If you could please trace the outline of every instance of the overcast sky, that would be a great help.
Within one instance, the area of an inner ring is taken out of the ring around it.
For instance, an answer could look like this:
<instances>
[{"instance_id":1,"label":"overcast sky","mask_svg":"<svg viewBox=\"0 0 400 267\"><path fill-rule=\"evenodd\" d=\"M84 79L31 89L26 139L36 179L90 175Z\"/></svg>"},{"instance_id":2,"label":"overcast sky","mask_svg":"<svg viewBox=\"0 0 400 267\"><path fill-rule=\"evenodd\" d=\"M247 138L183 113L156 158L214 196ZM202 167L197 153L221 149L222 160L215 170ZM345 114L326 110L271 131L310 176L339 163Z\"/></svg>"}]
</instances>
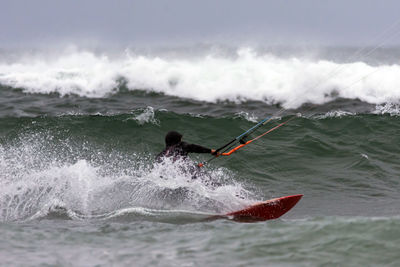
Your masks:
<instances>
[{"instance_id":1,"label":"overcast sky","mask_svg":"<svg viewBox=\"0 0 400 267\"><path fill-rule=\"evenodd\" d=\"M400 0L295 0L291 1L247 0L238 1L232 0L158 0L129 1L125 0L71 0L67 1L57 0L2 0L0 11L0 46L24 45L45 43L82 42L98 42L106 44L126 45L207 43L211 42L228 43L257 43L294 45L298 44L333 45L356 45L375 44L383 41L376 36L387 30L392 30L385 40L391 45L400 45ZM389 27L398 21L396 29Z\"/></svg>"}]
</instances>

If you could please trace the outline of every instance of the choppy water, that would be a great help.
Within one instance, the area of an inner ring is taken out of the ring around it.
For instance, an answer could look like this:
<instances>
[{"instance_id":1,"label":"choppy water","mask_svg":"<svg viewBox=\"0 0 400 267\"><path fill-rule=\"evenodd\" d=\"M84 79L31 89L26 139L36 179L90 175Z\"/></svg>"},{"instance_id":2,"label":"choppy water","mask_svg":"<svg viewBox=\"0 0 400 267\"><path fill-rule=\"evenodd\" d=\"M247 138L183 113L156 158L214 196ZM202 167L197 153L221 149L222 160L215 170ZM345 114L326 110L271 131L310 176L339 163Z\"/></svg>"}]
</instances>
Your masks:
<instances>
[{"instance_id":1,"label":"choppy water","mask_svg":"<svg viewBox=\"0 0 400 267\"><path fill-rule=\"evenodd\" d=\"M373 58L362 58L346 62L353 51L334 49L328 55L298 56L242 49L238 53L229 51L162 53L158 55L126 52L119 56L72 50L60 54L30 53L14 55L2 54L0 64L0 233L0 257L2 265L24 265L99 266L120 265L201 266L206 264L215 266L274 265L383 265L398 266L400 262L400 161L400 107L399 66L394 59L399 54L396 49L381 51ZM192 155L193 164L156 165L153 158L163 147L164 134L172 129L182 132L186 141L217 148L267 116L276 114L282 106L289 109L266 125L264 129L271 128L295 115L294 120L229 157L215 159L207 166L199 179L193 181L185 169L198 162L208 159L208 155ZM279 220L250 224L227 221L204 221L209 215L230 212L257 201L292 194L304 194L303 199L288 213Z\"/></svg>"}]
</instances>

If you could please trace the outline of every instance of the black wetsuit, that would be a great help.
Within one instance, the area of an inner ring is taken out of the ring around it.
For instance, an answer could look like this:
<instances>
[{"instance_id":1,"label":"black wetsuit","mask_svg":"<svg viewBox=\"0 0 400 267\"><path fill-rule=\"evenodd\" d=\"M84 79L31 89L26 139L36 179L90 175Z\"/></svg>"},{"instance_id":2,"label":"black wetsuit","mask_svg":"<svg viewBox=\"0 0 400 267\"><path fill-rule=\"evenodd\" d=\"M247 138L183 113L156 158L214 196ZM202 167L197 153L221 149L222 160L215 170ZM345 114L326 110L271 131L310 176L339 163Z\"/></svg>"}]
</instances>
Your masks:
<instances>
[{"instance_id":1,"label":"black wetsuit","mask_svg":"<svg viewBox=\"0 0 400 267\"><path fill-rule=\"evenodd\" d=\"M157 161L161 161L163 157L172 157L174 161L181 158L185 159L187 157L188 153L211 153L211 149L203 147L199 145L194 144L190 144L181 141L179 143L167 146L166 147L162 152L157 155L156 159Z\"/></svg>"}]
</instances>

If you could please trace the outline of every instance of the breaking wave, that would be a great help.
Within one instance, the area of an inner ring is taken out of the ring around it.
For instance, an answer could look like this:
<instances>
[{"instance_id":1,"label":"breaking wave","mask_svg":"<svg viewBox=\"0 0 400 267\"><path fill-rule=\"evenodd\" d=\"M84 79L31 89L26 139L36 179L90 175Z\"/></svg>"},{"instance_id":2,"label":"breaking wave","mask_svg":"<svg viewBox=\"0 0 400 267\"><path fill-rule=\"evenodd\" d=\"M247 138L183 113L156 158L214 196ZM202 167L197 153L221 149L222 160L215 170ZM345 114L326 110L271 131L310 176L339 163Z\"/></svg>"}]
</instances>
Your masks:
<instances>
[{"instance_id":1,"label":"breaking wave","mask_svg":"<svg viewBox=\"0 0 400 267\"><path fill-rule=\"evenodd\" d=\"M117 93L121 90L141 90L207 102L228 101L238 102L249 101L263 101L270 104L280 103L286 108L296 108L305 103L323 104L336 98L358 99L373 104L398 103L400 99L400 64L373 66L361 61L348 63L337 63L333 61L292 57L283 58L270 53L256 53L253 49L244 48L238 50L235 55L220 55L211 53L201 56L153 56L133 53L127 50L123 56L98 55L92 52L75 50L63 53L57 56L45 57L24 56L18 59L0 61L0 84L14 88L22 88L24 92L44 94L57 93L61 96L72 94L92 98L100 98Z\"/></svg>"}]
</instances>

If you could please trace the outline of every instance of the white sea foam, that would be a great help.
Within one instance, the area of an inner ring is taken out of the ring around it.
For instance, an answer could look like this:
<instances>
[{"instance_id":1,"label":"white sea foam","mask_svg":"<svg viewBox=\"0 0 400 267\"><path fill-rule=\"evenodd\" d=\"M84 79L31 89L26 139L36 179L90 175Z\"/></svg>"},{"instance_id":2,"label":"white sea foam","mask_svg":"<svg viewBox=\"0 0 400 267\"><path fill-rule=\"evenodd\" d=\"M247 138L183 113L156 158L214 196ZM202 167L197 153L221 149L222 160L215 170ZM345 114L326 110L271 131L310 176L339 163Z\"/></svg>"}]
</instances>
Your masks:
<instances>
[{"instance_id":1,"label":"white sea foam","mask_svg":"<svg viewBox=\"0 0 400 267\"><path fill-rule=\"evenodd\" d=\"M237 113L234 115L240 118L242 118L251 122L255 122L254 123L258 122L258 120L259 120L257 116L253 114L248 114L250 113L242 111Z\"/></svg>"},{"instance_id":2,"label":"white sea foam","mask_svg":"<svg viewBox=\"0 0 400 267\"><path fill-rule=\"evenodd\" d=\"M105 97L116 92L121 79L125 81L129 91L139 89L202 101L215 102L220 100L239 101L253 100L271 103L281 103L287 108L297 107L307 102L321 104L338 97L357 99L370 103L381 104L388 102L397 103L400 99L400 64L372 66L362 62L340 64L331 61L299 58L283 58L270 54L258 54L250 49L244 48L238 50L236 56L220 56L211 54L200 57L187 57L147 56L128 52L122 57L113 57L105 55L98 55L87 51L71 50L52 58L38 57L25 57L19 60L0 62L0 84L22 89L28 93L39 93L46 94L56 92L61 95L74 94L87 97Z\"/></svg>"},{"instance_id":3,"label":"white sea foam","mask_svg":"<svg viewBox=\"0 0 400 267\"><path fill-rule=\"evenodd\" d=\"M146 123L150 123L158 125L160 124L159 119L158 121L155 117L154 108L149 106L147 108L143 109L135 110L133 119L136 120L139 125L142 125Z\"/></svg>"},{"instance_id":4,"label":"white sea foam","mask_svg":"<svg viewBox=\"0 0 400 267\"><path fill-rule=\"evenodd\" d=\"M52 213L64 212L70 219L106 219L113 218L126 209L131 210L135 214L145 215L151 211L164 210L183 210L189 212L195 212L217 213L235 210L252 202L251 193L240 184L231 179L229 171L222 169L209 170L205 173L199 173L196 179L192 179L194 163L174 162L153 165L143 156L111 154L107 152L105 158L101 150L95 148L86 143L80 145L75 142L57 140L49 134L39 133L32 135L24 135L21 140L10 146L0 146L0 207L0 221L17 221L41 218ZM89 149L90 158L85 155L83 146ZM153 212L152 216L157 217L160 212Z\"/></svg>"},{"instance_id":5,"label":"white sea foam","mask_svg":"<svg viewBox=\"0 0 400 267\"><path fill-rule=\"evenodd\" d=\"M320 115L318 115L314 116L318 119L335 118L340 118L344 116L353 116L357 114L351 112L339 110L334 110L336 111L330 111L324 114Z\"/></svg>"},{"instance_id":6,"label":"white sea foam","mask_svg":"<svg viewBox=\"0 0 400 267\"><path fill-rule=\"evenodd\" d=\"M388 103L386 103L382 105L376 105L376 108L374 112L373 113L381 115L386 114L388 114L392 116L396 116L400 115L400 104Z\"/></svg>"}]
</instances>

